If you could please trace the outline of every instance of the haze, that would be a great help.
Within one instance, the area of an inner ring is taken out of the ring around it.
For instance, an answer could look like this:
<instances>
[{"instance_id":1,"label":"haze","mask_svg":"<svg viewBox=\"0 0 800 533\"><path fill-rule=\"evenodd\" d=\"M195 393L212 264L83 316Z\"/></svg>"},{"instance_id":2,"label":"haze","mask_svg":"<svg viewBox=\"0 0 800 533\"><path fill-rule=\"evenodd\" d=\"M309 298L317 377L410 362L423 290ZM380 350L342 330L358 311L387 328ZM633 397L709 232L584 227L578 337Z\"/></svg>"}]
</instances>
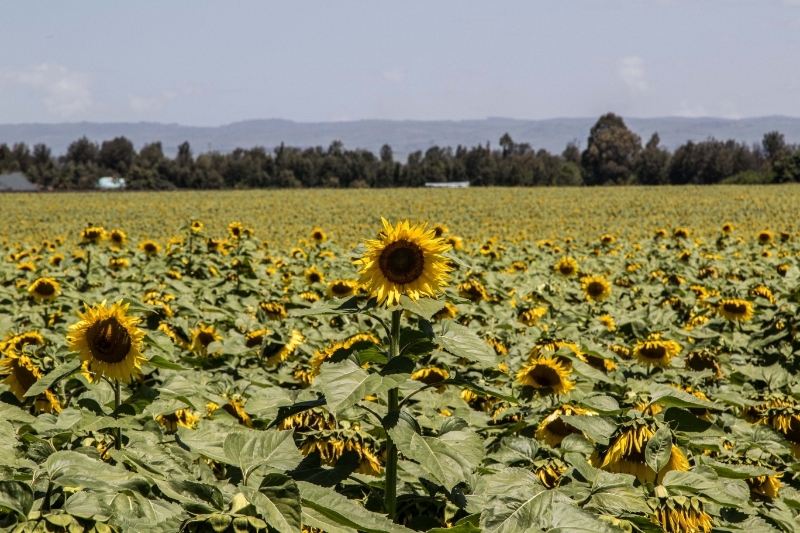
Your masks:
<instances>
[{"instance_id":1,"label":"haze","mask_svg":"<svg viewBox=\"0 0 800 533\"><path fill-rule=\"evenodd\" d=\"M512 118L595 117L609 110L631 117L683 116L750 117L773 115L800 116L800 0L706 0L702 1L554 0L507 2L247 2L6 2L0 21L0 123L150 121L210 126L257 118L280 118L308 122L368 119L463 120L499 116Z\"/></svg>"}]
</instances>

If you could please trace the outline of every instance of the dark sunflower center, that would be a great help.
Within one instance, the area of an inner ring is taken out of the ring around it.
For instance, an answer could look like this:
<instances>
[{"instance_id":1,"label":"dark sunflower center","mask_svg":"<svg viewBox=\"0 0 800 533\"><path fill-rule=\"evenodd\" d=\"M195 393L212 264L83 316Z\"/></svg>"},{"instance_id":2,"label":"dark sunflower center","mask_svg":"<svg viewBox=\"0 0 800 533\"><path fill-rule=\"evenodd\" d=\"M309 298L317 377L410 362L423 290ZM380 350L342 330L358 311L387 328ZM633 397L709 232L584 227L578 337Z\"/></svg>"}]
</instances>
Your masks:
<instances>
[{"instance_id":1,"label":"dark sunflower center","mask_svg":"<svg viewBox=\"0 0 800 533\"><path fill-rule=\"evenodd\" d=\"M319 232L314 232L312 238L317 241L322 240L322 234Z\"/></svg>"},{"instance_id":2,"label":"dark sunflower center","mask_svg":"<svg viewBox=\"0 0 800 533\"><path fill-rule=\"evenodd\" d=\"M235 236L239 236L241 232L242 231L238 228L233 228L232 230L232 234Z\"/></svg>"},{"instance_id":3,"label":"dark sunflower center","mask_svg":"<svg viewBox=\"0 0 800 533\"><path fill-rule=\"evenodd\" d=\"M153 253L156 251L156 247L152 243L149 243L145 244L144 248L147 253Z\"/></svg>"},{"instance_id":4,"label":"dark sunflower center","mask_svg":"<svg viewBox=\"0 0 800 533\"><path fill-rule=\"evenodd\" d=\"M197 341L204 347L206 347L214 341L215 339L213 334L209 332L202 331L196 335Z\"/></svg>"},{"instance_id":5,"label":"dark sunflower center","mask_svg":"<svg viewBox=\"0 0 800 533\"><path fill-rule=\"evenodd\" d=\"M573 273L574 270L572 266L568 264L562 264L559 268L560 272L565 275L569 275Z\"/></svg>"},{"instance_id":6,"label":"dark sunflower center","mask_svg":"<svg viewBox=\"0 0 800 533\"><path fill-rule=\"evenodd\" d=\"M414 282L422 275L424 268L424 257L422 249L415 243L404 240L398 240L387 246L382 252L379 258L379 268L388 281L400 285L408 284Z\"/></svg>"},{"instance_id":7,"label":"dark sunflower center","mask_svg":"<svg viewBox=\"0 0 800 533\"><path fill-rule=\"evenodd\" d=\"M531 373L531 378L538 388L548 388L553 387L560 382L560 377L554 369L543 365L538 365Z\"/></svg>"},{"instance_id":8,"label":"dark sunflower center","mask_svg":"<svg viewBox=\"0 0 800 533\"><path fill-rule=\"evenodd\" d=\"M724 310L732 314L738 315L742 315L746 313L746 305L741 303L733 302L727 302L723 304Z\"/></svg>"},{"instance_id":9,"label":"dark sunflower center","mask_svg":"<svg viewBox=\"0 0 800 533\"><path fill-rule=\"evenodd\" d=\"M246 345L248 348L252 348L262 345L263 335L257 335L246 339Z\"/></svg>"},{"instance_id":10,"label":"dark sunflower center","mask_svg":"<svg viewBox=\"0 0 800 533\"><path fill-rule=\"evenodd\" d=\"M655 360L664 358L667 354L667 351L665 347L660 345L656 345L652 346L643 347L640 351L640 355L645 358Z\"/></svg>"},{"instance_id":11,"label":"dark sunflower center","mask_svg":"<svg viewBox=\"0 0 800 533\"><path fill-rule=\"evenodd\" d=\"M601 283L596 281L588 284L587 289L588 293L593 296L598 296L602 294L605 290L605 286Z\"/></svg>"},{"instance_id":12,"label":"dark sunflower center","mask_svg":"<svg viewBox=\"0 0 800 533\"><path fill-rule=\"evenodd\" d=\"M113 234L112 235L112 240L117 243L121 243L122 241L122 236L119 234L115 234L117 233Z\"/></svg>"},{"instance_id":13,"label":"dark sunflower center","mask_svg":"<svg viewBox=\"0 0 800 533\"><path fill-rule=\"evenodd\" d=\"M57 257L53 257L51 261L54 266L59 266L62 260L62 257L61 257L55 256Z\"/></svg>"},{"instance_id":14,"label":"dark sunflower center","mask_svg":"<svg viewBox=\"0 0 800 533\"><path fill-rule=\"evenodd\" d=\"M316 283L320 281L320 277L319 274L315 273L311 273L309 276L309 281L312 283Z\"/></svg>"},{"instance_id":15,"label":"dark sunflower center","mask_svg":"<svg viewBox=\"0 0 800 533\"><path fill-rule=\"evenodd\" d=\"M546 430L551 434L562 437L565 437L571 434L581 433L576 429L564 422L561 418L558 418L546 425Z\"/></svg>"},{"instance_id":16,"label":"dark sunflower center","mask_svg":"<svg viewBox=\"0 0 800 533\"><path fill-rule=\"evenodd\" d=\"M43 296L49 296L55 294L55 287L51 283L47 282L39 282L35 288L36 293Z\"/></svg>"},{"instance_id":17,"label":"dark sunflower center","mask_svg":"<svg viewBox=\"0 0 800 533\"><path fill-rule=\"evenodd\" d=\"M27 391L32 385L36 383L37 379L33 372L27 368L23 366L15 366L14 374L21 387L22 388Z\"/></svg>"},{"instance_id":18,"label":"dark sunflower center","mask_svg":"<svg viewBox=\"0 0 800 533\"><path fill-rule=\"evenodd\" d=\"M342 283L337 283L332 286L332 292L336 294L346 294L350 292L351 290L350 286L346 284Z\"/></svg>"},{"instance_id":19,"label":"dark sunflower center","mask_svg":"<svg viewBox=\"0 0 800 533\"><path fill-rule=\"evenodd\" d=\"M90 326L86 333L88 344L94 358L102 362L110 364L118 363L124 360L128 354L132 346L132 339L127 329L114 317L110 317L99 321Z\"/></svg>"}]
</instances>

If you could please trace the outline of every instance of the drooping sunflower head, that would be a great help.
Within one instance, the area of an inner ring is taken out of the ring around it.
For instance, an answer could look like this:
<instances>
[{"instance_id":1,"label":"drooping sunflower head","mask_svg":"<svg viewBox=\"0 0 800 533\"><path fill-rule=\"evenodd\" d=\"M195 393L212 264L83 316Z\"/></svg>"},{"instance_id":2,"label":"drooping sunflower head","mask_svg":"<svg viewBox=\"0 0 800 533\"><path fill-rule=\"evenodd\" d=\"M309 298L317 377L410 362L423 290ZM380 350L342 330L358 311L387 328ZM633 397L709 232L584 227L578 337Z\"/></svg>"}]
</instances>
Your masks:
<instances>
[{"instance_id":1,"label":"drooping sunflower head","mask_svg":"<svg viewBox=\"0 0 800 533\"><path fill-rule=\"evenodd\" d=\"M434 366L427 366L429 367L424 367L416 371L411 375L411 379L424 383L427 385L432 385L443 381L449 378L449 373L447 369Z\"/></svg>"},{"instance_id":2,"label":"drooping sunflower head","mask_svg":"<svg viewBox=\"0 0 800 533\"><path fill-rule=\"evenodd\" d=\"M601 301L607 298L611 293L611 284L605 278L598 276L588 276L581 279L582 288L585 296L588 301Z\"/></svg>"},{"instance_id":3,"label":"drooping sunflower head","mask_svg":"<svg viewBox=\"0 0 800 533\"><path fill-rule=\"evenodd\" d=\"M445 237L445 242L452 247L453 250L462 250L464 246L462 238L454 235L449 235Z\"/></svg>"},{"instance_id":4,"label":"drooping sunflower head","mask_svg":"<svg viewBox=\"0 0 800 533\"><path fill-rule=\"evenodd\" d=\"M556 409L539 424L535 433L536 438L543 441L548 445L552 447L558 446L568 435L575 434L582 434L582 432L570 425L561 418L561 416L572 416L579 415L592 416L597 414L592 411L566 404Z\"/></svg>"},{"instance_id":5,"label":"drooping sunflower head","mask_svg":"<svg viewBox=\"0 0 800 533\"><path fill-rule=\"evenodd\" d=\"M459 312L457 307L449 302L445 302L445 304L443 308L435 313L432 317L432 321L438 321L446 319L451 319L456 317Z\"/></svg>"},{"instance_id":6,"label":"drooping sunflower head","mask_svg":"<svg viewBox=\"0 0 800 533\"><path fill-rule=\"evenodd\" d=\"M750 295L754 297L759 297L763 298L773 304L775 303L775 298L773 293L771 289L764 285L759 285L752 288L749 292Z\"/></svg>"},{"instance_id":7,"label":"drooping sunflower head","mask_svg":"<svg viewBox=\"0 0 800 533\"><path fill-rule=\"evenodd\" d=\"M716 354L708 350L700 350L698 351L694 351L688 354L685 365L686 369L700 372L706 370L711 370L713 373L712 379L718 379L722 377L723 373Z\"/></svg>"},{"instance_id":8,"label":"drooping sunflower head","mask_svg":"<svg viewBox=\"0 0 800 533\"><path fill-rule=\"evenodd\" d=\"M547 311L547 307L538 307L536 308L526 309L522 309L518 312L517 319L519 322L528 326L535 326L538 322L538 320L544 316Z\"/></svg>"},{"instance_id":9,"label":"drooping sunflower head","mask_svg":"<svg viewBox=\"0 0 800 533\"><path fill-rule=\"evenodd\" d=\"M739 299L723 299L718 302L717 308L717 312L725 318L731 321L743 322L752 319L754 311L754 308L752 303L748 301Z\"/></svg>"},{"instance_id":10,"label":"drooping sunflower head","mask_svg":"<svg viewBox=\"0 0 800 533\"><path fill-rule=\"evenodd\" d=\"M311 234L311 238L314 242L319 243L325 242L327 240L327 236L321 228L317 227L312 230Z\"/></svg>"},{"instance_id":11,"label":"drooping sunflower head","mask_svg":"<svg viewBox=\"0 0 800 533\"><path fill-rule=\"evenodd\" d=\"M245 345L249 348L260 348L263 342L264 336L269 334L271 332L266 329L259 329L250 332L246 334L245 339Z\"/></svg>"},{"instance_id":12,"label":"drooping sunflower head","mask_svg":"<svg viewBox=\"0 0 800 533\"><path fill-rule=\"evenodd\" d=\"M229 233L232 239L237 240L241 238L244 232L244 228L242 223L236 221L230 223L228 227Z\"/></svg>"},{"instance_id":13,"label":"drooping sunflower head","mask_svg":"<svg viewBox=\"0 0 800 533\"><path fill-rule=\"evenodd\" d=\"M83 243L97 243L105 237L105 229L102 227L87 227L82 230L81 235L81 239Z\"/></svg>"},{"instance_id":14,"label":"drooping sunflower head","mask_svg":"<svg viewBox=\"0 0 800 533\"><path fill-rule=\"evenodd\" d=\"M37 301L53 301L60 293L60 285L55 279L47 277L43 277L36 280L29 286L28 291L31 296Z\"/></svg>"},{"instance_id":15,"label":"drooping sunflower head","mask_svg":"<svg viewBox=\"0 0 800 533\"><path fill-rule=\"evenodd\" d=\"M16 396L18 400L22 401L26 392L42 377L41 369L26 355L17 352L10 349L0 361L0 375L5 375L5 377L0 383L8 386L10 391Z\"/></svg>"},{"instance_id":16,"label":"drooping sunflower head","mask_svg":"<svg viewBox=\"0 0 800 533\"><path fill-rule=\"evenodd\" d=\"M259 307L264 314L268 319L275 320L282 320L286 318L287 314L286 310L282 304L275 302L263 302L259 304Z\"/></svg>"},{"instance_id":17,"label":"drooping sunflower head","mask_svg":"<svg viewBox=\"0 0 800 533\"><path fill-rule=\"evenodd\" d=\"M58 396L49 390L46 390L42 393L37 395L35 399L33 408L36 415L44 413L50 414L62 412L62 407Z\"/></svg>"},{"instance_id":18,"label":"drooping sunflower head","mask_svg":"<svg viewBox=\"0 0 800 533\"><path fill-rule=\"evenodd\" d=\"M655 432L648 424L636 421L633 425L620 426L612 437L610 445L606 451L600 468L613 473L624 473L633 475L642 483L660 481L667 472L673 470L685 471L689 469L689 464L681 450L673 444L671 450L670 458L667 464L657 473L645 463L645 450L648 442Z\"/></svg>"},{"instance_id":19,"label":"drooping sunflower head","mask_svg":"<svg viewBox=\"0 0 800 533\"><path fill-rule=\"evenodd\" d=\"M166 432L171 433L176 432L179 426L194 430L200 418L187 409L180 409L170 414L161 414L156 417L156 421L165 428Z\"/></svg>"},{"instance_id":20,"label":"drooping sunflower head","mask_svg":"<svg viewBox=\"0 0 800 533\"><path fill-rule=\"evenodd\" d=\"M408 221L398 223L393 227L387 220L382 219L384 230L380 239L364 241L367 251L358 261L364 266L359 272L361 276L359 281L367 286L369 291L375 294L380 305L385 302L390 306L398 303L403 293L414 301L422 296L435 297L442 289L449 277L447 273L452 270L443 254L452 248L432 231L425 231L426 224L410 226Z\"/></svg>"},{"instance_id":21,"label":"drooping sunflower head","mask_svg":"<svg viewBox=\"0 0 800 533\"><path fill-rule=\"evenodd\" d=\"M579 272L579 266L577 262L574 258L568 257L562 257L554 266L554 271L562 276L567 277L575 275Z\"/></svg>"},{"instance_id":22,"label":"drooping sunflower head","mask_svg":"<svg viewBox=\"0 0 800 533\"><path fill-rule=\"evenodd\" d=\"M442 224L438 224L433 227L433 230L436 238L441 237L445 234L449 233L449 232L448 228L444 225Z\"/></svg>"},{"instance_id":23,"label":"drooping sunflower head","mask_svg":"<svg viewBox=\"0 0 800 533\"><path fill-rule=\"evenodd\" d=\"M145 358L140 352L141 342L145 333L136 326L141 319L126 315L129 305L119 301L108 308L104 301L91 307L86 304L84 313L77 312L82 321L68 327L71 332L67 337L70 350L80 354L81 361L89 361L93 373L109 378L129 383L131 378L141 373L141 365Z\"/></svg>"},{"instance_id":24,"label":"drooping sunflower head","mask_svg":"<svg viewBox=\"0 0 800 533\"><path fill-rule=\"evenodd\" d=\"M665 533L709 533L713 528L713 519L704 509L702 501L694 496L668 496L664 490L654 507L654 516L651 520L662 528ZM658 489L665 489L659 485L656 495L660 495Z\"/></svg>"},{"instance_id":25,"label":"drooping sunflower head","mask_svg":"<svg viewBox=\"0 0 800 533\"><path fill-rule=\"evenodd\" d=\"M14 335L9 333L5 341L0 342L0 352L8 350L14 350L18 352L23 352L25 347L29 345L37 346L45 344L45 341L41 334L34 330Z\"/></svg>"},{"instance_id":26,"label":"drooping sunflower head","mask_svg":"<svg viewBox=\"0 0 800 533\"><path fill-rule=\"evenodd\" d=\"M342 298L352 296L357 293L359 285L357 281L353 280L345 280L341 279L330 282L328 285L327 298Z\"/></svg>"},{"instance_id":27,"label":"drooping sunflower head","mask_svg":"<svg viewBox=\"0 0 800 533\"><path fill-rule=\"evenodd\" d=\"M768 244L772 241L774 236L772 232L767 230L762 230L757 233L757 239L760 244Z\"/></svg>"},{"instance_id":28,"label":"drooping sunflower head","mask_svg":"<svg viewBox=\"0 0 800 533\"><path fill-rule=\"evenodd\" d=\"M305 340L304 336L297 330L292 330L288 341L284 341L277 339L271 340L263 349L262 355L266 358L265 362L266 366L274 366L288 359Z\"/></svg>"},{"instance_id":29,"label":"drooping sunflower head","mask_svg":"<svg viewBox=\"0 0 800 533\"><path fill-rule=\"evenodd\" d=\"M307 282L309 284L321 283L324 282L324 276L323 272L318 269L314 266L312 266L305 270L304 275Z\"/></svg>"},{"instance_id":30,"label":"drooping sunflower head","mask_svg":"<svg viewBox=\"0 0 800 533\"><path fill-rule=\"evenodd\" d=\"M25 272L36 272L37 269L35 263L31 261L24 261L26 262L22 262L17 265L17 270Z\"/></svg>"},{"instance_id":31,"label":"drooping sunflower head","mask_svg":"<svg viewBox=\"0 0 800 533\"><path fill-rule=\"evenodd\" d=\"M150 240L145 240L138 245L139 249L149 256L154 256L158 254L161 249L160 245L154 241Z\"/></svg>"},{"instance_id":32,"label":"drooping sunflower head","mask_svg":"<svg viewBox=\"0 0 800 533\"><path fill-rule=\"evenodd\" d=\"M574 388L574 383L570 381L571 369L561 363L558 359L544 356L539 356L523 366L516 374L516 381L524 386L529 386L535 389L541 394L562 394L568 392Z\"/></svg>"},{"instance_id":33,"label":"drooping sunflower head","mask_svg":"<svg viewBox=\"0 0 800 533\"><path fill-rule=\"evenodd\" d=\"M668 367L672 358L679 354L682 348L677 342L672 340L653 339L649 340L639 341L634 348L633 353L634 357L642 364L646 366Z\"/></svg>"},{"instance_id":34,"label":"drooping sunflower head","mask_svg":"<svg viewBox=\"0 0 800 533\"><path fill-rule=\"evenodd\" d=\"M119 229L113 229L109 234L109 238L112 243L115 247L120 247L124 245L127 240L127 236L125 232Z\"/></svg>"},{"instance_id":35,"label":"drooping sunflower head","mask_svg":"<svg viewBox=\"0 0 800 533\"><path fill-rule=\"evenodd\" d=\"M656 229L654 234L656 238L660 238L661 239L666 238L668 233L666 228L661 228L657 229Z\"/></svg>"}]
</instances>

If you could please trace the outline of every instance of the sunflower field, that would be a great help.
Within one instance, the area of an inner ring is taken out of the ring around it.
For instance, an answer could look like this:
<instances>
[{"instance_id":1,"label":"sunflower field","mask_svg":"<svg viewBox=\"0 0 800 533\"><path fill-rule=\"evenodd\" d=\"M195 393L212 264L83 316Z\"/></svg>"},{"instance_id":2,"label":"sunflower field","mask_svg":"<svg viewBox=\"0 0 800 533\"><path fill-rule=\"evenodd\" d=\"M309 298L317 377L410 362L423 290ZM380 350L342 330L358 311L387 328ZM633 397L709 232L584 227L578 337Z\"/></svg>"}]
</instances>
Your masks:
<instances>
[{"instance_id":1,"label":"sunflower field","mask_svg":"<svg viewBox=\"0 0 800 533\"><path fill-rule=\"evenodd\" d=\"M491 533L800 531L800 381L797 377L800 234L795 214L800 187L418 191L238 191L197 193L6 195L0 205L2 254L0 282L0 530L16 532L140 532Z\"/></svg>"}]
</instances>

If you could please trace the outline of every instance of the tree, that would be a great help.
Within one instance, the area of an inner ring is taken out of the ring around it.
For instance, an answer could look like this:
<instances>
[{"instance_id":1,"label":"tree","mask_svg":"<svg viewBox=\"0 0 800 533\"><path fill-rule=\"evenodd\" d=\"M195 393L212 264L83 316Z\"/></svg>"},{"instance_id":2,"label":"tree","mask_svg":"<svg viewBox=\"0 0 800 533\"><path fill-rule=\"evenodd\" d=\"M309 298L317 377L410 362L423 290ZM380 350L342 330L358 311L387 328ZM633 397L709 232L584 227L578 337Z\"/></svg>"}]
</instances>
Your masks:
<instances>
[{"instance_id":1,"label":"tree","mask_svg":"<svg viewBox=\"0 0 800 533\"><path fill-rule=\"evenodd\" d=\"M101 146L98 157L98 163L103 167L113 172L123 176L127 173L133 163L136 153L132 142L124 137L118 137L110 141L104 141Z\"/></svg>"},{"instance_id":2,"label":"tree","mask_svg":"<svg viewBox=\"0 0 800 533\"><path fill-rule=\"evenodd\" d=\"M627 128L622 118L612 113L601 116L592 128L588 139L587 148L582 154L581 161L585 176L585 180L588 185L617 184L625 184L629 181L633 173L633 164L636 156L641 149L641 138Z\"/></svg>"},{"instance_id":3,"label":"tree","mask_svg":"<svg viewBox=\"0 0 800 533\"><path fill-rule=\"evenodd\" d=\"M776 131L765 133L762 140L762 146L768 167L772 167L776 161L777 161L787 154L787 148L783 134Z\"/></svg>"},{"instance_id":4,"label":"tree","mask_svg":"<svg viewBox=\"0 0 800 533\"><path fill-rule=\"evenodd\" d=\"M775 181L780 183L785 182L796 182L800 181L800 150L799 150L790 155L787 155L776 161L774 165Z\"/></svg>"},{"instance_id":5,"label":"tree","mask_svg":"<svg viewBox=\"0 0 800 533\"><path fill-rule=\"evenodd\" d=\"M668 170L670 155L667 150L659 148L660 139L657 133L653 134L643 150L638 153L634 162L634 172L639 183L647 185L660 185L669 183Z\"/></svg>"},{"instance_id":6,"label":"tree","mask_svg":"<svg viewBox=\"0 0 800 533\"><path fill-rule=\"evenodd\" d=\"M581 163L581 153L577 144L576 141L571 141L566 147L561 156L566 162L574 163L574 164L579 166Z\"/></svg>"},{"instance_id":7,"label":"tree","mask_svg":"<svg viewBox=\"0 0 800 533\"><path fill-rule=\"evenodd\" d=\"M97 144L90 142L86 136L85 136L70 144L64 157L66 163L72 162L76 164L85 165L93 164L97 162L99 148Z\"/></svg>"}]
</instances>

